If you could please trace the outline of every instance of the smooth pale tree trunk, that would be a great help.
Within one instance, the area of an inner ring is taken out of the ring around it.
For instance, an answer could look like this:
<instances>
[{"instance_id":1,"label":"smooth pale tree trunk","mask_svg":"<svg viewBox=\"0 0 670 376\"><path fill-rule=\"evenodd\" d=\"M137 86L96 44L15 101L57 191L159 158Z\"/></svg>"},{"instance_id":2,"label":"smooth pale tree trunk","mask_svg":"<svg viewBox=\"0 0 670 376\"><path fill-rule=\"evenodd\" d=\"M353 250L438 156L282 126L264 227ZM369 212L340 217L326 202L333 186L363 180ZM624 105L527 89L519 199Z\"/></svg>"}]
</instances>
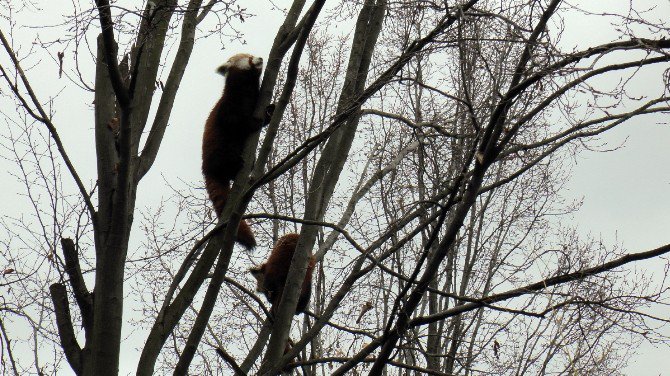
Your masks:
<instances>
[{"instance_id":1,"label":"smooth pale tree trunk","mask_svg":"<svg viewBox=\"0 0 670 376\"><path fill-rule=\"evenodd\" d=\"M153 164L168 121L171 108L193 45L196 20L202 1L191 0L184 16L183 34L179 49L160 99L159 105L143 152L139 154L140 138L147 123L155 88L155 84L169 23L177 4L175 0L165 0L148 4L143 13L135 44L130 54L119 64L117 46L114 37L112 9L107 1L96 1L102 32L98 39L95 82L95 140L98 178L97 182L98 208L92 215L96 255L95 287L90 295L81 277L78 262L70 261L67 268L83 320L86 344L79 350L78 356L67 356L74 370L81 375L118 375L123 318L124 282L125 265L138 187L141 178ZM64 244L65 259L79 251ZM62 310L56 316L65 317ZM77 354L72 349L70 355Z\"/></svg>"}]
</instances>

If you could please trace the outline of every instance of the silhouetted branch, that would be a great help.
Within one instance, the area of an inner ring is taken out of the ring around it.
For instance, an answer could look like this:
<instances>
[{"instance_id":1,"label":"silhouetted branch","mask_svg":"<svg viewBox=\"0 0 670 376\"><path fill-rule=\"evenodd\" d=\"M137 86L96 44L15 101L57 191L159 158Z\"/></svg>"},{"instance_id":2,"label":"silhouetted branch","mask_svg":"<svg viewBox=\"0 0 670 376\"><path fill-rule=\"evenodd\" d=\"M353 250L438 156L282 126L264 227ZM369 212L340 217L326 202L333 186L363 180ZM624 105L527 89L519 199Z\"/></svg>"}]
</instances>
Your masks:
<instances>
[{"instance_id":1,"label":"silhouetted branch","mask_svg":"<svg viewBox=\"0 0 670 376\"><path fill-rule=\"evenodd\" d=\"M32 110L27 100L21 94L17 85L12 82L7 72L0 65L0 72L14 93L17 98L22 104L24 109L36 120L44 124L47 128L56 145L59 152L65 163L67 168L74 180L85 203L91 217L92 223L95 229L97 222L96 212L88 192L80 178L65 149L55 126L41 104L33 90L9 42L5 37L4 33L0 29L0 39L6 52L9 56L29 96L39 115Z\"/></svg>"},{"instance_id":2,"label":"silhouetted branch","mask_svg":"<svg viewBox=\"0 0 670 376\"><path fill-rule=\"evenodd\" d=\"M90 335L93 324L93 304L92 297L86 286L85 282L82 275L79 260L79 256L74 242L68 238L62 238L61 243L63 251L65 264L65 271L68 275L70 279L70 284L73 290L74 295L81 312L83 325L87 335Z\"/></svg>"},{"instance_id":3,"label":"silhouetted branch","mask_svg":"<svg viewBox=\"0 0 670 376\"><path fill-rule=\"evenodd\" d=\"M76 339L70 313L67 295L67 291L64 285L60 283L55 283L50 286L50 291L56 317L56 321L61 344L68 362L76 374L80 375L82 371L81 356L81 348Z\"/></svg>"},{"instance_id":4,"label":"silhouetted branch","mask_svg":"<svg viewBox=\"0 0 670 376\"><path fill-rule=\"evenodd\" d=\"M471 302L431 315L424 316L413 319L409 322L409 327L414 327L432 322L437 321L479 308L488 304L492 304L534 292L546 289L550 287L586 278L630 263L660 256L670 252L670 244L645 252L627 254L621 257L597 266L545 279L526 286L480 299L476 302Z\"/></svg>"},{"instance_id":5,"label":"silhouetted branch","mask_svg":"<svg viewBox=\"0 0 670 376\"><path fill-rule=\"evenodd\" d=\"M245 376L247 375L239 366L236 362L234 358L223 349L216 346L215 350L218 355L225 361L226 361L233 370L234 371L236 376Z\"/></svg>"},{"instance_id":6,"label":"silhouetted branch","mask_svg":"<svg viewBox=\"0 0 670 376\"><path fill-rule=\"evenodd\" d=\"M96 5L98 9L101 28L105 48L104 51L108 69L109 75L117 100L123 111L127 111L130 101L130 95L128 90L125 86L124 82L120 72L116 54L117 50L117 46L114 37L114 31L110 5L108 0L96 0Z\"/></svg>"}]
</instances>

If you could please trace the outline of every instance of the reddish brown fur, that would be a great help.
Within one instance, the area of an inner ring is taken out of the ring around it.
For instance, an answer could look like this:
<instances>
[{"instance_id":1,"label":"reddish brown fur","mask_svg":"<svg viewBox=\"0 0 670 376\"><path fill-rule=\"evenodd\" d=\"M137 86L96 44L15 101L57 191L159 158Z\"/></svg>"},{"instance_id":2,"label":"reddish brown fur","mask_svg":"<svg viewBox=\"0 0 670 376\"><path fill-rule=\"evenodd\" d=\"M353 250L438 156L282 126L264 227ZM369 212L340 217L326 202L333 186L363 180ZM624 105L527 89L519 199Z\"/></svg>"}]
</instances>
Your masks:
<instances>
[{"instance_id":1,"label":"reddish brown fur","mask_svg":"<svg viewBox=\"0 0 670 376\"><path fill-rule=\"evenodd\" d=\"M258 267L251 269L251 272L258 281L257 291L263 292L271 303L273 310L279 303L281 299L291 263L299 237L298 234L293 233L285 235L278 240L271 252L266 262ZM305 312L310 299L313 270L315 265L316 260L310 251L310 257L296 309L296 314Z\"/></svg>"},{"instance_id":2,"label":"reddish brown fur","mask_svg":"<svg viewBox=\"0 0 670 376\"><path fill-rule=\"evenodd\" d=\"M221 184L219 180L205 178L205 185L211 201L212 201L217 216L219 218L226 202L230 188L229 184ZM241 220L239 224L236 238L237 242L248 248L254 248L256 245L255 237L249 225L246 220Z\"/></svg>"},{"instance_id":3,"label":"reddish brown fur","mask_svg":"<svg viewBox=\"0 0 670 376\"><path fill-rule=\"evenodd\" d=\"M207 119L203 136L202 155L203 159L202 170L205 180L205 185L218 218L220 217L226 202L232 181L243 166L242 154L246 141L250 135L259 130L262 125L260 121L254 121L253 114L259 95L259 82L262 66L258 67L252 64L253 55L240 54L232 57L227 64L235 61L248 59L248 69L241 69L233 64L225 69L226 79L223 93ZM247 222L242 220L238 228L237 242L248 248L253 248L256 244L254 236ZM221 67L220 72L225 72Z\"/></svg>"}]
</instances>

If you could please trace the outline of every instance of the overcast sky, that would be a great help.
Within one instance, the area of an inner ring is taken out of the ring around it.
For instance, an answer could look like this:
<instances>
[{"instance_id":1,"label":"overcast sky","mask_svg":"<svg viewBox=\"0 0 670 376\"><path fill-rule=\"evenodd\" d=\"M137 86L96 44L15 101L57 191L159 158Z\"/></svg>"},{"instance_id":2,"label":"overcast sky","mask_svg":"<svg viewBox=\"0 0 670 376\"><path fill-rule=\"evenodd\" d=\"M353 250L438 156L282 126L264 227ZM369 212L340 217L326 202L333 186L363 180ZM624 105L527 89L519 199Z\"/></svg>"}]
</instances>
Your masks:
<instances>
[{"instance_id":1,"label":"overcast sky","mask_svg":"<svg viewBox=\"0 0 670 376\"><path fill-rule=\"evenodd\" d=\"M581 234L601 238L609 245L619 244L630 251L645 251L670 242L670 224L670 128L666 117L648 114L608 133L602 139L609 147L622 146L617 150L605 153L595 152L581 152L572 168L572 176L563 194L568 200L583 200L583 205L567 226L577 226ZM233 53L247 52L266 57L283 14L275 10L267 11L268 1L245 4L255 16L238 25L246 44L213 37L197 41L174 106L170 123L155 165L141 183L138 196L138 209L155 205L170 193L161 191L165 180L174 183L179 181L200 182L200 145L204 121L222 89L223 79L213 71ZM24 66L34 66L27 72L38 96L44 100L54 96L55 123L68 151L84 182L91 185L95 180L95 165L93 129L92 93L85 92L64 78L57 79L57 63L37 48L24 62ZM71 11L69 2L50 1L40 5L45 11L20 13L14 35L15 44L23 46L19 53L26 57L32 41L38 36L44 40L53 39L54 30L24 27L58 23L54 15L68 15ZM598 18L580 16L566 19L563 46L580 45L588 35L588 43L613 41L611 29ZM30 210L30 202L21 195L24 187L10 175L18 170L11 161L0 159L0 178L4 185L0 193L0 214L18 216ZM644 343L626 371L630 375L667 375L669 350ZM122 360L122 373L133 373L139 353L128 346ZM638 271L659 273L668 260L655 259L636 265ZM639 95L651 91L656 93L663 89L657 81L641 80L636 86ZM93 85L92 65L85 61L81 71L89 85ZM670 16L670 2L662 1L656 12L659 17ZM72 74L72 45L66 51L65 70ZM140 347L144 334L133 333L128 341L136 347ZM607 0L613 10L626 8L629 2ZM0 107L6 112L13 111L6 100L0 98ZM11 125L0 118L1 135ZM54 55L64 47L57 44L48 50ZM64 182L71 187L70 177L63 171ZM6 150L1 150L0 156L8 157ZM124 333L130 333L132 329L125 326ZM5 30L6 22L2 20L1 27ZM645 2L633 1L636 6ZM647 0L649 7L655 2ZM274 1L279 5L286 1Z\"/></svg>"}]
</instances>

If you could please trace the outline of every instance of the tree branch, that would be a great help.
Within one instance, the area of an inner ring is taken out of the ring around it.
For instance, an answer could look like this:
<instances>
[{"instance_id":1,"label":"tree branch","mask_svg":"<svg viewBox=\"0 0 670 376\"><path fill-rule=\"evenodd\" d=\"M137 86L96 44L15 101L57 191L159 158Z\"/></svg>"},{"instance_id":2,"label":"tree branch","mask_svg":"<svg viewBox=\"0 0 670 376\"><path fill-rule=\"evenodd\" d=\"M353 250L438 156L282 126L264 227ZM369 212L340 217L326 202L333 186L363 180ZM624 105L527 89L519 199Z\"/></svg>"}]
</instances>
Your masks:
<instances>
[{"instance_id":1,"label":"tree branch","mask_svg":"<svg viewBox=\"0 0 670 376\"><path fill-rule=\"evenodd\" d=\"M505 95L497 104L490 118L489 123L484 132L481 138L481 143L478 150L478 154L481 164L485 160L490 162L493 158L495 153L496 144L503 129L503 125L507 117L513 98L517 95ZM545 31L546 25L562 0L552 0L538 21L530 37L524 44L524 50L518 61L509 87L508 94L513 92L521 79L536 43L541 33Z\"/></svg>"},{"instance_id":2,"label":"tree branch","mask_svg":"<svg viewBox=\"0 0 670 376\"><path fill-rule=\"evenodd\" d=\"M130 95L128 90L125 86L123 78L121 76L117 59L117 47L113 33L114 31L110 5L108 0L95 0L98 10L104 44L104 51L110 78L117 100L124 111L128 110L130 103Z\"/></svg>"},{"instance_id":3,"label":"tree branch","mask_svg":"<svg viewBox=\"0 0 670 376\"><path fill-rule=\"evenodd\" d=\"M66 289L64 285L60 283L55 283L50 286L50 291L56 317L56 321L61 344L69 364L77 375L82 375L82 367L81 356L82 350L76 339L72 323Z\"/></svg>"},{"instance_id":4,"label":"tree branch","mask_svg":"<svg viewBox=\"0 0 670 376\"><path fill-rule=\"evenodd\" d=\"M11 348L11 341L8 336L7 333L5 326L1 318L0 319L0 332L4 338L6 349L14 376L19 376L15 359L14 358L13 352Z\"/></svg>"},{"instance_id":5,"label":"tree branch","mask_svg":"<svg viewBox=\"0 0 670 376\"><path fill-rule=\"evenodd\" d=\"M639 68L643 66L670 61L670 55L666 55L654 58L638 60L629 62L609 65L601 68L595 69L585 74L580 76L564 85L550 95L527 113L513 125L504 137L500 141L497 148L502 149L507 144L512 138L517 132L521 126L525 124L569 90L585 82L590 79L612 71L623 70L631 68Z\"/></svg>"},{"instance_id":6,"label":"tree branch","mask_svg":"<svg viewBox=\"0 0 670 376\"><path fill-rule=\"evenodd\" d=\"M247 374L248 373L244 372L236 362L235 359L222 348L218 347L215 347L215 350L218 355L225 361L226 361L233 370L234 371L236 376L246 376Z\"/></svg>"},{"instance_id":7,"label":"tree branch","mask_svg":"<svg viewBox=\"0 0 670 376\"><path fill-rule=\"evenodd\" d=\"M4 69L0 66L3 76L10 86L14 93L21 102L26 110L38 121L44 124L47 128L58 149L59 153L63 159L70 174L75 181L84 202L89 212L94 229L97 227L97 215L89 194L80 178L65 149L55 126L43 108L32 88L16 56L5 36L1 29L0 31L0 39L23 83L30 97L33 104L39 113L39 116L32 111L29 106L27 101L22 97L17 86L13 84Z\"/></svg>"},{"instance_id":8,"label":"tree branch","mask_svg":"<svg viewBox=\"0 0 670 376\"><path fill-rule=\"evenodd\" d=\"M75 299L80 309L82 317L82 321L87 337L92 334L93 320L93 304L91 295L88 290L82 275L77 250L72 239L66 238L62 238L61 243L63 251L65 264L65 272L68 274Z\"/></svg>"},{"instance_id":9,"label":"tree branch","mask_svg":"<svg viewBox=\"0 0 670 376\"><path fill-rule=\"evenodd\" d=\"M190 332L183 350L175 367L174 375L187 375L188 369L206 328L210 316L215 304L229 264L234 243L235 236L237 232L237 226L227 226L223 233L223 238L220 245L215 244L219 237L215 237L208 243L208 247L212 246L217 250L221 250L212 276L201 306ZM230 216L230 223L239 223L241 215L239 212L233 212Z\"/></svg>"},{"instance_id":10,"label":"tree branch","mask_svg":"<svg viewBox=\"0 0 670 376\"><path fill-rule=\"evenodd\" d=\"M422 131L422 128L429 128L434 130L439 134L446 137L455 138L464 138L473 137L475 134L462 134L449 132L434 122L430 121L426 121L418 123L412 121L404 116L375 109L361 109L360 115L375 115L386 118L397 120L407 125L415 130Z\"/></svg>"},{"instance_id":11,"label":"tree branch","mask_svg":"<svg viewBox=\"0 0 670 376\"><path fill-rule=\"evenodd\" d=\"M416 372L418 374L440 376L457 376L452 373L446 373L418 366L391 360L386 363L388 364L403 369ZM299 366L329 363L344 363L351 360L351 358L339 357L326 357L324 358L316 358L299 362L289 363L287 366L291 368L295 368ZM361 363L374 363L378 358L368 357L360 360Z\"/></svg>"},{"instance_id":12,"label":"tree branch","mask_svg":"<svg viewBox=\"0 0 670 376\"><path fill-rule=\"evenodd\" d=\"M523 287L496 294L480 299L476 302L470 302L436 314L419 317L412 319L409 323L409 327L415 327L437 321L483 307L487 304L491 304L507 300L551 287L578 280L582 280L588 277L605 272L630 263L660 256L665 254L670 253L670 243L658 248L644 252L627 254L619 258L594 267L582 269L578 271L557 276L545 279Z\"/></svg>"},{"instance_id":13,"label":"tree branch","mask_svg":"<svg viewBox=\"0 0 670 376\"><path fill-rule=\"evenodd\" d=\"M195 32L198 21L196 20L197 12L203 0L191 0L184 15L180 43L158 105L152 126L141 154L138 175L138 181L146 174L153 164L158 153L172 110L176 96L179 87L194 46L195 38ZM207 8L202 11L206 14Z\"/></svg>"},{"instance_id":14,"label":"tree branch","mask_svg":"<svg viewBox=\"0 0 670 376\"><path fill-rule=\"evenodd\" d=\"M662 111L670 111L669 107L653 109L647 109L660 100L653 100L633 111L627 113L614 115L585 122L572 128L572 133L561 134L562 139L555 140L555 137L550 137L541 144L537 143L530 145L525 145L515 148L511 148L508 152L500 154L499 159L524 150L530 150L547 145L547 149L542 151L539 155L523 165L522 167L512 173L501 179L481 188L480 194L494 189L510 182L535 166L547 157L551 155L557 150L574 140L596 136L626 122L635 116ZM614 120L610 124L591 130L586 130L579 132L575 131L589 126L608 120Z\"/></svg>"},{"instance_id":15,"label":"tree branch","mask_svg":"<svg viewBox=\"0 0 670 376\"><path fill-rule=\"evenodd\" d=\"M320 133L307 139L291 153L269 169L263 176L254 182L252 188L265 184L279 176L294 166L319 145L325 141L351 117L358 112L361 105L374 94L387 84L409 61L429 43L451 26L460 16L460 12L455 15L446 14L437 26L422 38L414 40L401 54L390 67L385 70L381 75L356 97L349 100L348 106L338 109L337 113L331 117L330 125ZM465 11L475 5L480 0L471 0L458 7Z\"/></svg>"}]
</instances>

